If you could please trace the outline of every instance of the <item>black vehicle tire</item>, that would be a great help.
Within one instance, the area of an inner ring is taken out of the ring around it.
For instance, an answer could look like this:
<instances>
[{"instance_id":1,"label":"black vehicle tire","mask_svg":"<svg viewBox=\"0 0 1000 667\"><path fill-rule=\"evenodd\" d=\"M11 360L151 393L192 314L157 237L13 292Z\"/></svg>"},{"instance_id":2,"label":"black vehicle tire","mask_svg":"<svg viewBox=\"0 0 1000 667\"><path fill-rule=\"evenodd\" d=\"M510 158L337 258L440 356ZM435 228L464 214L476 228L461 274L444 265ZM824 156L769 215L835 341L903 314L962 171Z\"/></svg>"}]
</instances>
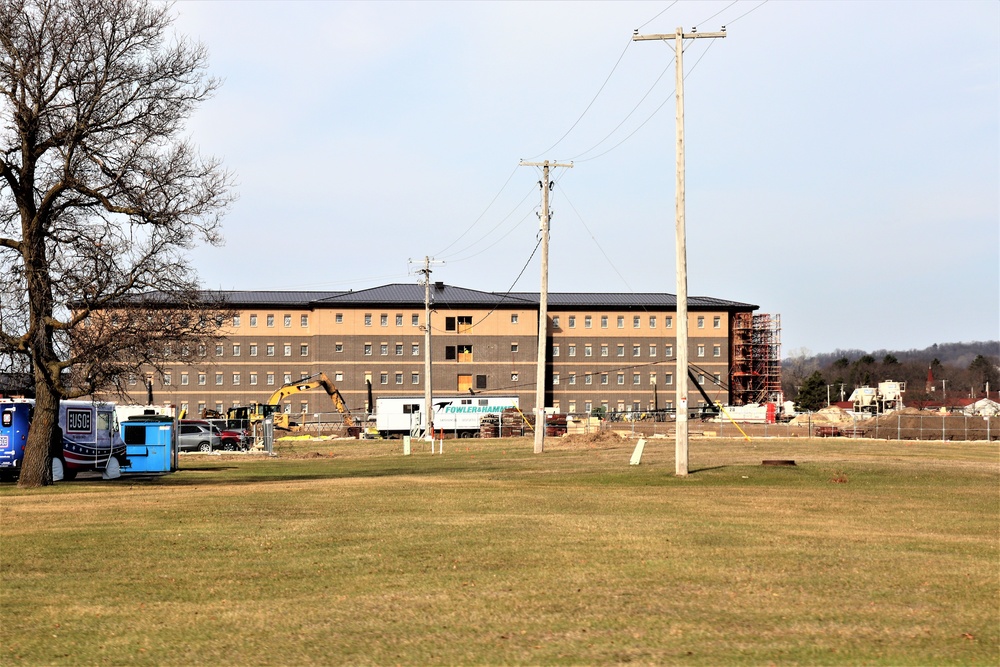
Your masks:
<instances>
[{"instance_id":1,"label":"black vehicle tire","mask_svg":"<svg viewBox=\"0 0 1000 667\"><path fill-rule=\"evenodd\" d=\"M212 449L211 443L206 441L199 443L198 448L199 451L205 453L211 453Z\"/></svg>"},{"instance_id":2,"label":"black vehicle tire","mask_svg":"<svg viewBox=\"0 0 1000 667\"><path fill-rule=\"evenodd\" d=\"M237 444L231 441L227 441L223 446L224 451L237 451L239 448Z\"/></svg>"},{"instance_id":3,"label":"black vehicle tire","mask_svg":"<svg viewBox=\"0 0 1000 667\"><path fill-rule=\"evenodd\" d=\"M63 481L71 481L75 479L78 471L75 469L70 469L66 464L64 459L62 460L63 466Z\"/></svg>"}]
</instances>

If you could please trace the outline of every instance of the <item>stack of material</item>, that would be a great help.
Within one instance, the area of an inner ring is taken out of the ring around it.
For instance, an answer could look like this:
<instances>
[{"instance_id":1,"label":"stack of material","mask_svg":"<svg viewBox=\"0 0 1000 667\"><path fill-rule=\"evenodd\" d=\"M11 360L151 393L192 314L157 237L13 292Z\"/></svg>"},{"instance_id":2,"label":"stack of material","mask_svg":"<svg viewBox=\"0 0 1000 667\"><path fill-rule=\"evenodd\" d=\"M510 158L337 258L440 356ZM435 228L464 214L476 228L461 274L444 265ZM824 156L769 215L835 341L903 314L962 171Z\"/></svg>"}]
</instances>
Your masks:
<instances>
[{"instance_id":1,"label":"stack of material","mask_svg":"<svg viewBox=\"0 0 1000 667\"><path fill-rule=\"evenodd\" d=\"M599 431L601 422L600 418L596 417L587 417L583 418L576 418L567 420L567 434L584 434L593 433Z\"/></svg>"},{"instance_id":2,"label":"stack of material","mask_svg":"<svg viewBox=\"0 0 1000 667\"><path fill-rule=\"evenodd\" d=\"M553 414L546 417L546 436L562 436L567 434L567 414Z\"/></svg>"},{"instance_id":3,"label":"stack of material","mask_svg":"<svg viewBox=\"0 0 1000 667\"><path fill-rule=\"evenodd\" d=\"M794 425L807 425L811 422L814 425L833 425L852 424L854 420L851 413L841 408L830 406L812 414L802 414L795 417L791 422Z\"/></svg>"},{"instance_id":4,"label":"stack of material","mask_svg":"<svg viewBox=\"0 0 1000 667\"><path fill-rule=\"evenodd\" d=\"M497 438L500 434L500 419L498 415L494 414L485 414L480 419L480 438Z\"/></svg>"},{"instance_id":5,"label":"stack of material","mask_svg":"<svg viewBox=\"0 0 1000 667\"><path fill-rule=\"evenodd\" d=\"M500 437L520 437L533 432L534 420L534 415L525 414L514 408L510 408L503 411L500 418Z\"/></svg>"}]
</instances>

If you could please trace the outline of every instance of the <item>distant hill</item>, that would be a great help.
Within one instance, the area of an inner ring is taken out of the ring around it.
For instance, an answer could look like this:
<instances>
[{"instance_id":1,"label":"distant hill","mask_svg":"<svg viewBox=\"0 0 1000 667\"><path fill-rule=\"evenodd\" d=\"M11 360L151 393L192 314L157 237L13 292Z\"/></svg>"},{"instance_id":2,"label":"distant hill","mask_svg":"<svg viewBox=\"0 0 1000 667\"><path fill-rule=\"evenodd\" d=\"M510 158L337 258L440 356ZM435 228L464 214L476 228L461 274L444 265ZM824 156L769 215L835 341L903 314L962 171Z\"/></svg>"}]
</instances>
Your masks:
<instances>
[{"instance_id":1,"label":"distant hill","mask_svg":"<svg viewBox=\"0 0 1000 667\"><path fill-rule=\"evenodd\" d=\"M1000 357L1000 341L975 341L971 342L945 343L935 344L921 350L893 350L881 349L870 351L855 349L838 349L829 353L819 353L809 356L794 358L812 362L817 368L825 367L844 357L853 362L868 354L881 361L886 355L891 355L901 362L924 362L928 367L935 358L943 365L967 368L978 355ZM784 362L792 362L791 357Z\"/></svg>"}]
</instances>

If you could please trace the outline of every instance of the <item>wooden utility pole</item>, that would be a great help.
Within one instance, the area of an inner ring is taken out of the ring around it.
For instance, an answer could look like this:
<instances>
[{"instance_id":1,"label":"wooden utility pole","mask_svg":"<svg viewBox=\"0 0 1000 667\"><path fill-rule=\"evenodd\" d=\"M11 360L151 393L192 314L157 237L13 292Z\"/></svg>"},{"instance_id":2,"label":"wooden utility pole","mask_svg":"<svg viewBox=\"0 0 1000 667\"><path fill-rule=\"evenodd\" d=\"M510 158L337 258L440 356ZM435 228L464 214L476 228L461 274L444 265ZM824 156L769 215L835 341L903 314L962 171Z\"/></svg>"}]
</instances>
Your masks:
<instances>
[{"instance_id":1,"label":"wooden utility pole","mask_svg":"<svg viewBox=\"0 0 1000 667\"><path fill-rule=\"evenodd\" d=\"M689 441L688 424L688 323L685 206L684 109L683 94L683 40L701 38L724 38L726 34L724 26L721 32L697 33L695 27L687 34L679 26L674 34L639 35L637 29L633 35L633 41L661 40L673 39L675 47L676 91L676 211L675 215L677 304L676 373L677 380L675 410L676 423L675 474L685 476L689 473L688 456Z\"/></svg>"},{"instance_id":2,"label":"wooden utility pole","mask_svg":"<svg viewBox=\"0 0 1000 667\"><path fill-rule=\"evenodd\" d=\"M424 436L429 440L433 440L433 435L430 431L433 416L432 405L432 377L431 354L431 330L430 287L431 263L444 263L439 261L436 262L425 255L424 268L417 271L424 275L425 297L424 342Z\"/></svg>"},{"instance_id":3,"label":"wooden utility pole","mask_svg":"<svg viewBox=\"0 0 1000 667\"><path fill-rule=\"evenodd\" d=\"M534 453L542 453L544 449L545 421L545 384L547 329L548 262L549 256L549 192L552 185L549 180L549 171L551 167L559 167L572 168L574 164L545 161L541 163L533 162L525 162L521 160L520 166L541 166L543 170L543 179L539 183L542 190L541 237L542 246L539 315L538 350L536 374L536 395L535 410L536 420L534 430Z\"/></svg>"}]
</instances>

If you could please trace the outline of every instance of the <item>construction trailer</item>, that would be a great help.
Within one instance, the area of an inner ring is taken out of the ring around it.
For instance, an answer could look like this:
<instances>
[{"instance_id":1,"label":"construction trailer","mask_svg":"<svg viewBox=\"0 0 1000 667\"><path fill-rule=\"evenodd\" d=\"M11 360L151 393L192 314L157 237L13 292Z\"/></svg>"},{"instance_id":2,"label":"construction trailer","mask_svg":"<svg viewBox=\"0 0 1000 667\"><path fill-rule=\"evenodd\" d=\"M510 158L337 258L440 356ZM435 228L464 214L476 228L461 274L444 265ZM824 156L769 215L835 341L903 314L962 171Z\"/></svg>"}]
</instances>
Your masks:
<instances>
[{"instance_id":1,"label":"construction trailer","mask_svg":"<svg viewBox=\"0 0 1000 667\"><path fill-rule=\"evenodd\" d=\"M481 396L457 395L434 397L432 401L433 415L431 421L435 430L457 437L477 437L480 431L480 419L486 415L499 415L506 409L518 407L518 396ZM375 400L376 411L375 415L376 427L382 437L390 437L404 435L419 436L428 425L425 420L423 396L406 397L382 397Z\"/></svg>"}]
</instances>

